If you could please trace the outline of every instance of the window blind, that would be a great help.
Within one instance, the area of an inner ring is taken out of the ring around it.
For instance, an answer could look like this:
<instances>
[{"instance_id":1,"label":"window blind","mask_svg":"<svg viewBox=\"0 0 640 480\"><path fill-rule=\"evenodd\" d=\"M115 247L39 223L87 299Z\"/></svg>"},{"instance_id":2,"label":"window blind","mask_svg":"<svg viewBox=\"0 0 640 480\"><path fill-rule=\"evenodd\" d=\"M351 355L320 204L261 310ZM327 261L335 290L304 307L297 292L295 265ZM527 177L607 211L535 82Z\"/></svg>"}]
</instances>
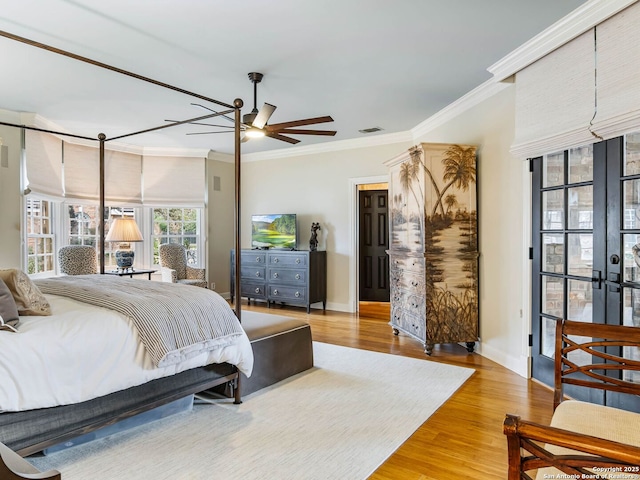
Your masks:
<instances>
[{"instance_id":1,"label":"window blind","mask_svg":"<svg viewBox=\"0 0 640 480\"><path fill-rule=\"evenodd\" d=\"M32 192L48 196L59 197L63 197L62 170L62 140L53 135L32 130L25 130L25 161L28 185Z\"/></svg>"},{"instance_id":2,"label":"window blind","mask_svg":"<svg viewBox=\"0 0 640 480\"><path fill-rule=\"evenodd\" d=\"M128 204L142 204L142 156L118 151L105 150L105 199L110 203L117 203L121 205Z\"/></svg>"},{"instance_id":3,"label":"window blind","mask_svg":"<svg viewBox=\"0 0 640 480\"><path fill-rule=\"evenodd\" d=\"M99 200L100 177L99 160L99 148L65 142L64 147L64 184L66 197L95 201ZM105 201L111 204L140 204L142 197L141 183L142 159L140 155L105 149Z\"/></svg>"},{"instance_id":4,"label":"window blind","mask_svg":"<svg viewBox=\"0 0 640 480\"><path fill-rule=\"evenodd\" d=\"M521 158L529 157L598 141L592 132L605 139L617 136L640 129L640 65L637 61L640 55L640 1L632 5L554 51L516 74L516 132L511 152Z\"/></svg>"},{"instance_id":5,"label":"window blind","mask_svg":"<svg viewBox=\"0 0 640 480\"><path fill-rule=\"evenodd\" d=\"M63 153L64 163L64 179L65 197L87 200L99 200L100 173L99 166L99 152L98 148L64 142L64 149Z\"/></svg>"},{"instance_id":6,"label":"window blind","mask_svg":"<svg viewBox=\"0 0 640 480\"><path fill-rule=\"evenodd\" d=\"M553 143L568 141L557 137L568 136L579 144L591 141L592 137L587 129L594 113L594 63L593 32L587 32L554 51L516 74L516 92L515 137L511 152L518 156L542 154L564 147Z\"/></svg>"},{"instance_id":7,"label":"window blind","mask_svg":"<svg viewBox=\"0 0 640 480\"><path fill-rule=\"evenodd\" d=\"M205 194L205 158L145 156L143 158L143 204L152 206L157 205L186 206L199 207L204 206Z\"/></svg>"}]
</instances>

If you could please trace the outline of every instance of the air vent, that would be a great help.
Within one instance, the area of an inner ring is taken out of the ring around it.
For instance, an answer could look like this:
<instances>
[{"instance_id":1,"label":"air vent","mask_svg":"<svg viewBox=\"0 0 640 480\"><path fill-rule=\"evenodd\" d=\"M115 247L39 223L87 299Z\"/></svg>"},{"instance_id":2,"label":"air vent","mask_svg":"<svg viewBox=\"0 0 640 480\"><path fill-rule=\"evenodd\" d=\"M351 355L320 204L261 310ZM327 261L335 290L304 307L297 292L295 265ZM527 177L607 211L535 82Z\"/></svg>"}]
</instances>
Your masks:
<instances>
[{"instance_id":1,"label":"air vent","mask_svg":"<svg viewBox=\"0 0 640 480\"><path fill-rule=\"evenodd\" d=\"M376 132L381 131L384 129L380 127L370 127L372 128L368 128L359 130L360 134L361 133L367 134Z\"/></svg>"}]
</instances>

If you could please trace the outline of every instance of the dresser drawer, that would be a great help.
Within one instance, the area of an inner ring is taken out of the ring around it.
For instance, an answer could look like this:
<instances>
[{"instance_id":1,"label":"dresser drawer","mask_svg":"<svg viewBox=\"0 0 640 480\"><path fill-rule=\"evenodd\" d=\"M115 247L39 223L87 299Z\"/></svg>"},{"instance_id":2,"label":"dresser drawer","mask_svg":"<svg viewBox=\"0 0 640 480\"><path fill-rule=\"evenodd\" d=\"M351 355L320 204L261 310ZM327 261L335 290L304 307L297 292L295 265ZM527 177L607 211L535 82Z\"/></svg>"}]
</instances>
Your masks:
<instances>
[{"instance_id":1,"label":"dresser drawer","mask_svg":"<svg viewBox=\"0 0 640 480\"><path fill-rule=\"evenodd\" d=\"M241 266L241 277L242 281L259 280L265 281L265 274L266 268L261 264L255 266L252 264L247 266L243 263Z\"/></svg>"},{"instance_id":2,"label":"dresser drawer","mask_svg":"<svg viewBox=\"0 0 640 480\"><path fill-rule=\"evenodd\" d=\"M268 274L269 282L273 283L305 286L307 283L307 270L299 269L301 270L292 269L272 268L268 268Z\"/></svg>"},{"instance_id":3,"label":"dresser drawer","mask_svg":"<svg viewBox=\"0 0 640 480\"><path fill-rule=\"evenodd\" d=\"M250 265L248 264L255 265L266 265L266 252L250 251L241 251L241 266Z\"/></svg>"},{"instance_id":4,"label":"dresser drawer","mask_svg":"<svg viewBox=\"0 0 640 480\"><path fill-rule=\"evenodd\" d=\"M272 266L277 265L287 267L295 267L306 268L308 262L306 254L293 253L289 253L279 254L270 252L269 257L269 265Z\"/></svg>"},{"instance_id":5,"label":"dresser drawer","mask_svg":"<svg viewBox=\"0 0 640 480\"><path fill-rule=\"evenodd\" d=\"M426 342L426 326L424 317L419 316L399 306L393 306L391 314L391 325L399 330L412 336L423 342Z\"/></svg>"},{"instance_id":6,"label":"dresser drawer","mask_svg":"<svg viewBox=\"0 0 640 480\"><path fill-rule=\"evenodd\" d=\"M259 283L241 282L241 297L267 299L265 283Z\"/></svg>"},{"instance_id":7,"label":"dresser drawer","mask_svg":"<svg viewBox=\"0 0 640 480\"><path fill-rule=\"evenodd\" d=\"M270 301L276 301L296 303L301 302L306 304L306 292L305 288L297 288L293 286L268 284L268 296Z\"/></svg>"}]
</instances>

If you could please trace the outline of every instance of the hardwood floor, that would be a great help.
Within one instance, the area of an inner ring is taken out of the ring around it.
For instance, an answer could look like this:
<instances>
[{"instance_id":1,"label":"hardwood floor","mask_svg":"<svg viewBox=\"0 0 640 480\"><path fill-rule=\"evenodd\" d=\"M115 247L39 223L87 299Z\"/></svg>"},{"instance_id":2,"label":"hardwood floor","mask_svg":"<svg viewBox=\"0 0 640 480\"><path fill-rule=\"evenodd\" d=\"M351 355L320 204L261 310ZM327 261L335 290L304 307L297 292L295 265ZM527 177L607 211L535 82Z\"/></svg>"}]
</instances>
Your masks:
<instances>
[{"instance_id":1,"label":"hardwood floor","mask_svg":"<svg viewBox=\"0 0 640 480\"><path fill-rule=\"evenodd\" d=\"M369 477L374 480L418 480L505 479L507 475L506 439L502 432L502 423L507 412L533 421L547 423L551 420L553 397L551 390L519 375L477 354L469 354L465 348L456 344L436 346L431 357L426 356L420 343L406 336L394 336L388 323L388 309L381 308L376 315L376 307L363 306L361 314L314 310L308 315L305 308L273 306L269 310L262 304L246 306L243 301L243 309L286 315L306 320L311 326L314 341L418 358L476 369L472 377ZM393 402L393 392L389 391L389 402Z\"/></svg>"}]
</instances>

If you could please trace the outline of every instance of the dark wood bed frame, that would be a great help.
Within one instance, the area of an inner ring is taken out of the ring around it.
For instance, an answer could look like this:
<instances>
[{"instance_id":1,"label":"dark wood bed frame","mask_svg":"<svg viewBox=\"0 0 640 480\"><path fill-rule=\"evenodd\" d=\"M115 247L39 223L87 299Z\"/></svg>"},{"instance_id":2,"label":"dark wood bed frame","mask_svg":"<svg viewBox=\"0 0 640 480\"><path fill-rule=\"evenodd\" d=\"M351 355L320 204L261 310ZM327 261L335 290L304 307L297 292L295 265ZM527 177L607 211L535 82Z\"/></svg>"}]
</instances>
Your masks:
<instances>
[{"instance_id":1,"label":"dark wood bed frame","mask_svg":"<svg viewBox=\"0 0 640 480\"><path fill-rule=\"evenodd\" d=\"M40 476L31 469L19 469L25 476L17 475L12 468L17 463L9 459L17 452L23 456L33 453L81 434L89 432L180 398L227 383L236 403L241 403L240 376L236 367L226 364L219 364L194 369L73 406L65 406L22 412L0 413L0 479L39 478L56 479L61 478L57 471L48 476ZM240 252L240 194L241 110L244 101L237 98L230 104L78 55L0 30L0 36L124 75L212 103L226 110L186 120L166 123L159 126L111 138L102 133L94 138L4 122L0 122L1 125L50 133L63 136L99 142L100 164L100 212L105 209L105 143L140 134L219 116L233 115L234 127L235 193L235 251ZM102 234L99 241L100 273L104 273L104 220L101 215L99 229ZM235 291L240 291L240 263L237 262L235 276ZM236 302L235 311L237 317L241 322L241 302ZM21 436L20 431L32 432Z\"/></svg>"}]
</instances>

